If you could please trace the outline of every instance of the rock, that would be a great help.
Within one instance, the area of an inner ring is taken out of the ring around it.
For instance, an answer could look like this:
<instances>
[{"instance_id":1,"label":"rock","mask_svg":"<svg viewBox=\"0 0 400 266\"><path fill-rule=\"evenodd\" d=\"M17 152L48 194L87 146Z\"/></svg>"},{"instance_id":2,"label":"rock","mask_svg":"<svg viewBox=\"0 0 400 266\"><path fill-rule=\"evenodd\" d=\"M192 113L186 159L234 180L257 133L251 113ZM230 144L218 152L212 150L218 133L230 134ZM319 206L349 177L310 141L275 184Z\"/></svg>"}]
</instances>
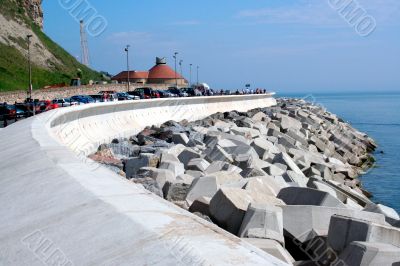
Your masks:
<instances>
[{"instance_id":1,"label":"rock","mask_svg":"<svg viewBox=\"0 0 400 266\"><path fill-rule=\"evenodd\" d=\"M254 122L259 121L264 121L268 119L267 115L266 114L262 112L260 112L256 113L256 114L252 116L252 119Z\"/></svg>"},{"instance_id":2,"label":"rock","mask_svg":"<svg viewBox=\"0 0 400 266\"><path fill-rule=\"evenodd\" d=\"M125 172L128 179L133 178L137 175L138 171L143 167L157 167L159 161L159 157L158 157L153 154L140 154L140 156L138 157L126 160L124 166L124 172Z\"/></svg>"},{"instance_id":3,"label":"rock","mask_svg":"<svg viewBox=\"0 0 400 266\"><path fill-rule=\"evenodd\" d=\"M395 263L400 261L400 248L389 244L381 243L373 243L356 241L349 244L344 251L340 254L339 259L345 265L393 265Z\"/></svg>"},{"instance_id":4,"label":"rock","mask_svg":"<svg viewBox=\"0 0 400 266\"><path fill-rule=\"evenodd\" d=\"M253 200L250 195L247 191L241 189L231 188L221 188L212 198L210 204L210 211L211 215L215 221L217 221L218 225L233 234L238 234L241 225L248 206Z\"/></svg>"},{"instance_id":5,"label":"rock","mask_svg":"<svg viewBox=\"0 0 400 266\"><path fill-rule=\"evenodd\" d=\"M235 183L242 180L243 179L241 175L237 173L225 171L219 171L221 172L217 172L210 175L216 177L217 181L217 183L221 186L230 184Z\"/></svg>"},{"instance_id":6,"label":"rock","mask_svg":"<svg viewBox=\"0 0 400 266\"><path fill-rule=\"evenodd\" d=\"M263 158L265 154L265 153L269 152L268 153L276 154L280 152L280 150L271 142L263 138L255 138L252 143L251 145L257 153L259 157L259 158Z\"/></svg>"},{"instance_id":7,"label":"rock","mask_svg":"<svg viewBox=\"0 0 400 266\"><path fill-rule=\"evenodd\" d=\"M230 172L239 173L243 170L238 167L226 162L222 161L212 161L210 165L205 171L206 174L210 174L221 171L226 171Z\"/></svg>"},{"instance_id":8,"label":"rock","mask_svg":"<svg viewBox=\"0 0 400 266\"><path fill-rule=\"evenodd\" d=\"M171 171L174 175L176 177L185 173L185 169L183 163L172 161L164 161L160 164L159 169L165 169Z\"/></svg>"},{"instance_id":9,"label":"rock","mask_svg":"<svg viewBox=\"0 0 400 266\"><path fill-rule=\"evenodd\" d=\"M248 178L260 176L264 176L269 175L261 169L260 169L256 167L249 167L244 169L243 170L240 174L243 178Z\"/></svg>"},{"instance_id":10,"label":"rock","mask_svg":"<svg viewBox=\"0 0 400 266\"><path fill-rule=\"evenodd\" d=\"M356 241L369 242L374 242L390 244L400 248L400 229L397 228L359 219L336 215L333 215L331 219L329 228L328 241L331 248L335 251L340 253L352 242Z\"/></svg>"},{"instance_id":11,"label":"rock","mask_svg":"<svg viewBox=\"0 0 400 266\"><path fill-rule=\"evenodd\" d=\"M301 206L286 205L280 206L283 211L283 225L285 232L285 236L286 236L299 242L304 243L312 239L316 236L327 236L330 224L330 220L333 215L340 215L367 220L381 224L385 223L383 215L366 212L347 209L327 207L313 206Z\"/></svg>"},{"instance_id":12,"label":"rock","mask_svg":"<svg viewBox=\"0 0 400 266\"><path fill-rule=\"evenodd\" d=\"M193 213L197 212L207 216L210 217L211 215L209 209L211 198L207 197L199 197L192 203L189 209L189 211Z\"/></svg>"},{"instance_id":13,"label":"rock","mask_svg":"<svg viewBox=\"0 0 400 266\"><path fill-rule=\"evenodd\" d=\"M279 120L280 121L280 125L283 130L286 130L290 128L294 129L299 130L302 128L302 123L299 121L295 119L288 116L282 115Z\"/></svg>"},{"instance_id":14,"label":"rock","mask_svg":"<svg viewBox=\"0 0 400 266\"><path fill-rule=\"evenodd\" d=\"M138 171L137 176L139 178L144 178L149 177L153 179L157 182L159 187L162 189L167 181L174 182L176 179L174 175L175 174L170 171L165 169L159 169L151 167L143 167Z\"/></svg>"},{"instance_id":15,"label":"rock","mask_svg":"<svg viewBox=\"0 0 400 266\"><path fill-rule=\"evenodd\" d=\"M287 171L281 168L276 165L273 164L265 168L264 169L268 175L273 176L281 176Z\"/></svg>"},{"instance_id":16,"label":"rock","mask_svg":"<svg viewBox=\"0 0 400 266\"><path fill-rule=\"evenodd\" d=\"M315 189L298 187L288 187L282 189L279 193L277 197L282 200L288 205L304 205L323 206L330 207L347 208L342 202L335 198L327 192L320 191Z\"/></svg>"},{"instance_id":17,"label":"rock","mask_svg":"<svg viewBox=\"0 0 400 266\"><path fill-rule=\"evenodd\" d=\"M176 144L181 144L186 146L189 142L189 140L188 136L184 133L173 133L172 138L172 142Z\"/></svg>"},{"instance_id":18,"label":"rock","mask_svg":"<svg viewBox=\"0 0 400 266\"><path fill-rule=\"evenodd\" d=\"M200 177L202 177L206 175L203 172L199 171L188 170L184 172L186 173L184 174L189 175L195 178Z\"/></svg>"},{"instance_id":19,"label":"rock","mask_svg":"<svg viewBox=\"0 0 400 266\"><path fill-rule=\"evenodd\" d=\"M164 186L163 189L164 198L169 201L184 201L188 192L190 185L184 183L176 182L171 182L167 181Z\"/></svg>"},{"instance_id":20,"label":"rock","mask_svg":"<svg viewBox=\"0 0 400 266\"><path fill-rule=\"evenodd\" d=\"M132 179L132 182L136 183L134 184L139 184L143 186L145 189L158 196L162 198L163 198L163 193L162 189L159 185L157 181L149 177L144 177L146 178L136 178Z\"/></svg>"},{"instance_id":21,"label":"rock","mask_svg":"<svg viewBox=\"0 0 400 266\"><path fill-rule=\"evenodd\" d=\"M269 205L265 205L255 204L251 203L248 207L239 231L239 237L253 238L257 238L272 239L277 241L282 244L284 243L283 232L283 227L282 208Z\"/></svg>"},{"instance_id":22,"label":"rock","mask_svg":"<svg viewBox=\"0 0 400 266\"><path fill-rule=\"evenodd\" d=\"M177 176L176 180L177 182L186 184L191 185L195 178L195 177L192 176L187 174L185 174Z\"/></svg>"},{"instance_id":23,"label":"rock","mask_svg":"<svg viewBox=\"0 0 400 266\"><path fill-rule=\"evenodd\" d=\"M231 132L236 135L242 136L246 138L247 139L251 139L249 140L256 138L260 136L260 131L252 128L246 127L234 127L236 128L231 128Z\"/></svg>"},{"instance_id":24,"label":"rock","mask_svg":"<svg viewBox=\"0 0 400 266\"><path fill-rule=\"evenodd\" d=\"M204 172L210 165L211 164L204 159L200 158L195 158L191 160L190 160L186 168L189 170L200 171Z\"/></svg>"},{"instance_id":25,"label":"rock","mask_svg":"<svg viewBox=\"0 0 400 266\"><path fill-rule=\"evenodd\" d=\"M307 187L307 183L309 182L309 179L304 176L304 174L297 174L297 173L290 170L289 170L282 175L282 176L287 183L295 183L300 187Z\"/></svg>"},{"instance_id":26,"label":"rock","mask_svg":"<svg viewBox=\"0 0 400 266\"><path fill-rule=\"evenodd\" d=\"M180 162L182 162L186 167L191 160L196 158L200 158L200 154L192 149L188 148L185 148L181 150L177 156Z\"/></svg>"},{"instance_id":27,"label":"rock","mask_svg":"<svg viewBox=\"0 0 400 266\"><path fill-rule=\"evenodd\" d=\"M250 238L243 238L243 240L253 245L269 254L282 261L290 265L292 265L295 261L288 251L286 250L276 241L268 239Z\"/></svg>"},{"instance_id":28,"label":"rock","mask_svg":"<svg viewBox=\"0 0 400 266\"><path fill-rule=\"evenodd\" d=\"M206 177L200 177L195 179L189 189L189 192L187 193L186 200L189 205L190 206L197 199L201 197L208 197L212 198L218 190L219 189L219 185L215 176L208 176Z\"/></svg>"},{"instance_id":29,"label":"rock","mask_svg":"<svg viewBox=\"0 0 400 266\"><path fill-rule=\"evenodd\" d=\"M216 146L206 155L206 159L210 162L215 161L224 161L232 164L234 161L231 155L224 150L223 148L218 145L214 145Z\"/></svg>"}]
</instances>

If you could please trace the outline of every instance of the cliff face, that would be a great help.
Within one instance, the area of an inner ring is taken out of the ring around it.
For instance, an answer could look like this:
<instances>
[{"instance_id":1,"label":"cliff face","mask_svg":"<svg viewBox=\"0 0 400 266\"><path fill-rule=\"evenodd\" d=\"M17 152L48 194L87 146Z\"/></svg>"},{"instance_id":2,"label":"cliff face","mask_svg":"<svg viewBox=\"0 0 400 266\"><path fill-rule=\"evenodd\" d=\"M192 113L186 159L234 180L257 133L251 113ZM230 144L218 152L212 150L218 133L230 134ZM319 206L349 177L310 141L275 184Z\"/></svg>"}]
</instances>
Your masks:
<instances>
[{"instance_id":1,"label":"cliff face","mask_svg":"<svg viewBox=\"0 0 400 266\"><path fill-rule=\"evenodd\" d=\"M0 0L0 91L11 90L26 90L28 82L28 77L27 56L28 46L27 35L32 35L30 44L31 58L33 65L33 88L41 88L50 85L66 83L69 84L71 78L75 78L79 69L81 70L84 83L90 80L101 80L101 75L81 64L72 56L43 33L43 19L42 0ZM79 35L76 35L76 41L79 42Z\"/></svg>"},{"instance_id":2,"label":"cliff face","mask_svg":"<svg viewBox=\"0 0 400 266\"><path fill-rule=\"evenodd\" d=\"M24 3L25 8L26 12L26 15L30 17L34 23L40 27L42 30L43 28L43 12L41 4L42 4L42 0L25 0Z\"/></svg>"}]
</instances>

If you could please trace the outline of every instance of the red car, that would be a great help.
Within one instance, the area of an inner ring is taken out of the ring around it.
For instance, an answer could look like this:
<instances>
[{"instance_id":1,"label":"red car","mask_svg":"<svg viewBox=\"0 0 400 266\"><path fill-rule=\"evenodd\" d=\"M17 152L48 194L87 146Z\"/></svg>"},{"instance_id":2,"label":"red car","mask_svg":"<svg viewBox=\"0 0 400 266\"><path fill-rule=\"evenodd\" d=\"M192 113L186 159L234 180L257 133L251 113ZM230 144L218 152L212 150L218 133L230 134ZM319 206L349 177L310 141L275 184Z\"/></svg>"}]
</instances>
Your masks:
<instances>
[{"instance_id":1,"label":"red car","mask_svg":"<svg viewBox=\"0 0 400 266\"><path fill-rule=\"evenodd\" d=\"M45 101L41 101L36 104L40 106L40 111L42 112L51 110L59 108L59 105L56 103L51 102L53 101L47 100L43 100Z\"/></svg>"}]
</instances>

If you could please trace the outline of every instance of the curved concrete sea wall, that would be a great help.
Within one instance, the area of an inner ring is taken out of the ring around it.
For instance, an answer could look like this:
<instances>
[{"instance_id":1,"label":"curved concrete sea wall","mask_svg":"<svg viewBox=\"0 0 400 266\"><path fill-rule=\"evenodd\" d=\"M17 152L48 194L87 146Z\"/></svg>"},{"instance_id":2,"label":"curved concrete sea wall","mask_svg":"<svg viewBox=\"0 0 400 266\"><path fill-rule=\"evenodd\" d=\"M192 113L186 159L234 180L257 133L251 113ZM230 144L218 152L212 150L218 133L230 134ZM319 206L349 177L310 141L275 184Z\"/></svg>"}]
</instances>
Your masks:
<instances>
[{"instance_id":1,"label":"curved concrete sea wall","mask_svg":"<svg viewBox=\"0 0 400 266\"><path fill-rule=\"evenodd\" d=\"M205 97L181 99L167 99L97 104L54 110L14 124L0 131L0 265L175 265L286 265L280 261L203 220L165 201L86 158L100 143L108 143L112 138L133 135L148 125L159 124L169 120L197 120L216 112L235 110L241 111L274 105L275 101L271 95Z\"/></svg>"}]
</instances>

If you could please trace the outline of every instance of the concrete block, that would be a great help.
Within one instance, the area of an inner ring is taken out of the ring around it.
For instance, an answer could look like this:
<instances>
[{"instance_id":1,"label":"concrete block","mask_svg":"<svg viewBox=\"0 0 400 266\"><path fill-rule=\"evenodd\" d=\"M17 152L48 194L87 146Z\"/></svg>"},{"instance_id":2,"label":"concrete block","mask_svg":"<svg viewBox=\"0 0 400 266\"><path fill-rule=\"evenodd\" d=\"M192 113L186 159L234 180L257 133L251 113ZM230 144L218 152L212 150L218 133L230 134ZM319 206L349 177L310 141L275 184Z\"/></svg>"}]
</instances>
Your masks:
<instances>
[{"instance_id":1,"label":"concrete block","mask_svg":"<svg viewBox=\"0 0 400 266\"><path fill-rule=\"evenodd\" d=\"M185 173L187 175L189 175L193 177L194 178L206 176L205 175L204 173L200 171L186 170Z\"/></svg>"},{"instance_id":2,"label":"concrete block","mask_svg":"<svg viewBox=\"0 0 400 266\"><path fill-rule=\"evenodd\" d=\"M217 221L218 225L233 234L238 234L241 225L248 206L253 200L250 195L247 191L241 189L229 188L221 188L215 195L212 199L210 203L210 212L213 218Z\"/></svg>"},{"instance_id":3,"label":"concrete block","mask_svg":"<svg viewBox=\"0 0 400 266\"><path fill-rule=\"evenodd\" d=\"M243 178L240 174L232 172L226 171L219 171L209 175L212 176L216 177L217 182L220 186L225 185L232 183L235 183L239 181L243 180Z\"/></svg>"},{"instance_id":4,"label":"concrete block","mask_svg":"<svg viewBox=\"0 0 400 266\"><path fill-rule=\"evenodd\" d=\"M284 243L283 230L283 225L282 210L280 207L272 206L273 205L257 204L251 203L248 207L239 231L239 236L249 238L257 238L272 239L277 241L282 244Z\"/></svg>"},{"instance_id":5,"label":"concrete block","mask_svg":"<svg viewBox=\"0 0 400 266\"><path fill-rule=\"evenodd\" d=\"M279 193L277 197L282 200L288 205L305 205L322 206L331 207L346 208L346 206L340 201L326 192L320 191L315 189L298 187L288 187L282 189Z\"/></svg>"},{"instance_id":6,"label":"concrete block","mask_svg":"<svg viewBox=\"0 0 400 266\"><path fill-rule=\"evenodd\" d=\"M257 121L264 121L268 118L266 114L262 112L260 112L256 113L256 114L252 116L252 120L256 122Z\"/></svg>"},{"instance_id":7,"label":"concrete block","mask_svg":"<svg viewBox=\"0 0 400 266\"><path fill-rule=\"evenodd\" d=\"M335 215L331 218L329 230L328 240L330 247L337 252L342 252L352 241L375 242L384 243L393 245L400 248L400 229L364 220Z\"/></svg>"},{"instance_id":8,"label":"concrete block","mask_svg":"<svg viewBox=\"0 0 400 266\"><path fill-rule=\"evenodd\" d=\"M243 238L243 240L253 245L271 255L287 264L292 265L295 261L288 251L282 247L283 246L276 241L268 239L250 238Z\"/></svg>"},{"instance_id":9,"label":"concrete block","mask_svg":"<svg viewBox=\"0 0 400 266\"><path fill-rule=\"evenodd\" d=\"M285 164L288 168L290 170L301 176L305 177L302 171L301 170L287 153L283 152L279 153L274 157L273 163L276 164L276 163Z\"/></svg>"},{"instance_id":10,"label":"concrete block","mask_svg":"<svg viewBox=\"0 0 400 266\"><path fill-rule=\"evenodd\" d=\"M287 171L273 164L271 164L271 165L263 169L268 175L273 176L281 176Z\"/></svg>"},{"instance_id":11,"label":"concrete block","mask_svg":"<svg viewBox=\"0 0 400 266\"><path fill-rule=\"evenodd\" d=\"M400 220L399 214L392 208L389 207L381 204L370 204L366 206L367 207L363 210L371 212L380 213L386 216L395 220Z\"/></svg>"},{"instance_id":12,"label":"concrete block","mask_svg":"<svg viewBox=\"0 0 400 266\"><path fill-rule=\"evenodd\" d=\"M231 130L230 130L233 134L245 137L247 139L251 139L249 140L256 138L260 136L260 131L252 128L244 127L234 127L236 128L231 128Z\"/></svg>"},{"instance_id":13,"label":"concrete block","mask_svg":"<svg viewBox=\"0 0 400 266\"><path fill-rule=\"evenodd\" d=\"M269 184L268 180L266 178L258 177L253 177L251 178L245 179L248 180L246 185L245 185L244 189L248 191L252 194L255 193L259 193L272 196L277 196L277 191L281 190L280 189L277 185L274 189L274 184Z\"/></svg>"},{"instance_id":14,"label":"concrete block","mask_svg":"<svg viewBox=\"0 0 400 266\"><path fill-rule=\"evenodd\" d=\"M327 207L311 206L300 206L286 205L281 207L283 211L283 224L286 236L293 238L302 243L310 240L316 236L327 236L329 230L330 220L333 215L340 215L368 220L379 224L383 224L385 223L383 215L361 211L357 211L349 209Z\"/></svg>"},{"instance_id":15,"label":"concrete block","mask_svg":"<svg viewBox=\"0 0 400 266\"><path fill-rule=\"evenodd\" d=\"M204 159L200 158L195 158L191 160L190 160L186 168L189 170L200 171L204 172L210 165L211 164Z\"/></svg>"},{"instance_id":16,"label":"concrete block","mask_svg":"<svg viewBox=\"0 0 400 266\"><path fill-rule=\"evenodd\" d=\"M218 190L219 189L219 185L215 176L206 176L208 177L204 177L196 178L189 189L189 192L187 193L186 200L189 206L197 199L200 197L208 197L212 198Z\"/></svg>"},{"instance_id":17,"label":"concrete block","mask_svg":"<svg viewBox=\"0 0 400 266\"><path fill-rule=\"evenodd\" d=\"M195 177L192 176L187 174L182 174L184 175L180 175L176 177L176 180L177 182L186 184L191 185L195 178Z\"/></svg>"},{"instance_id":18,"label":"concrete block","mask_svg":"<svg viewBox=\"0 0 400 266\"><path fill-rule=\"evenodd\" d=\"M381 243L373 243L356 241L349 244L343 252L339 255L339 260L347 265L358 265L362 266L377 265L395 265L395 263L400 261L400 249L397 247L389 244Z\"/></svg>"}]
</instances>

